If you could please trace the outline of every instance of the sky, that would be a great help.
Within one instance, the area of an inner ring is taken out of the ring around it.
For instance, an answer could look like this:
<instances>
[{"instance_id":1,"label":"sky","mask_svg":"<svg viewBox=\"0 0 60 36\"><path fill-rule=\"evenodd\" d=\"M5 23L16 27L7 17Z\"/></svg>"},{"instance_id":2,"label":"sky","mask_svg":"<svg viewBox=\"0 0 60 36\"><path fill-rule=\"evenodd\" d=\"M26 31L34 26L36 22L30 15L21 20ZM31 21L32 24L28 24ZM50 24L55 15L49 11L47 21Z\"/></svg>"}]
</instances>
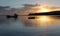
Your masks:
<instances>
[{"instance_id":1,"label":"sky","mask_svg":"<svg viewBox=\"0 0 60 36\"><path fill-rule=\"evenodd\" d=\"M0 0L0 6L8 6L16 8L22 7L22 4L33 4L37 3L42 4L46 4L56 6L60 6L60 0Z\"/></svg>"}]
</instances>

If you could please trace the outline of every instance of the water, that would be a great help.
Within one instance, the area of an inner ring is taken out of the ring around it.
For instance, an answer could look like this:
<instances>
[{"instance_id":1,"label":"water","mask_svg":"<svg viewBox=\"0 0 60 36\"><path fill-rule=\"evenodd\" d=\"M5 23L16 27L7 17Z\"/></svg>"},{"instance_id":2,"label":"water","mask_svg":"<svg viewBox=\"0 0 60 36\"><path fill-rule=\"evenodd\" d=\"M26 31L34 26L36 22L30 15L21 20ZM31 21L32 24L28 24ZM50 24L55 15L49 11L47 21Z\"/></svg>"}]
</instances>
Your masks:
<instances>
[{"instance_id":1,"label":"water","mask_svg":"<svg viewBox=\"0 0 60 36\"><path fill-rule=\"evenodd\" d=\"M41 20L37 19L38 20L35 19L31 20L33 19L28 19L28 17L24 16L18 17L18 19L16 20L12 19L14 18L8 19L4 16L0 16L0 36L60 36L60 19L56 19L48 18L52 20L51 21L43 22L45 21L42 22Z\"/></svg>"}]
</instances>

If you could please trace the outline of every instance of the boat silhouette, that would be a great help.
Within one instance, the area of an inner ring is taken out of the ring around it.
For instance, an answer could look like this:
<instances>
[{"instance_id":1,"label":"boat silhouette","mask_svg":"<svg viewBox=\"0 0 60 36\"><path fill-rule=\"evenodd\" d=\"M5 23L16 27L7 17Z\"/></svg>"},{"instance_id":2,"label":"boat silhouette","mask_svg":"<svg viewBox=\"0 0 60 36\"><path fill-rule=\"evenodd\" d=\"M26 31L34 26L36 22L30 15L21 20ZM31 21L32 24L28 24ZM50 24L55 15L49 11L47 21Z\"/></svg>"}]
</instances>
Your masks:
<instances>
[{"instance_id":1,"label":"boat silhouette","mask_svg":"<svg viewBox=\"0 0 60 36\"><path fill-rule=\"evenodd\" d=\"M15 13L14 15L0 15L1 16L6 16L7 19L12 18L16 19L15 20L19 17L17 16L28 16L28 19L35 19L35 16L52 16L53 15L57 17L60 17L60 11L50 11L52 12L48 12L38 13L30 13L27 15L19 15Z\"/></svg>"},{"instance_id":2,"label":"boat silhouette","mask_svg":"<svg viewBox=\"0 0 60 36\"><path fill-rule=\"evenodd\" d=\"M7 19L11 18L15 18L15 21L18 17L17 13L16 15L15 13L12 17L12 15L6 15Z\"/></svg>"}]
</instances>

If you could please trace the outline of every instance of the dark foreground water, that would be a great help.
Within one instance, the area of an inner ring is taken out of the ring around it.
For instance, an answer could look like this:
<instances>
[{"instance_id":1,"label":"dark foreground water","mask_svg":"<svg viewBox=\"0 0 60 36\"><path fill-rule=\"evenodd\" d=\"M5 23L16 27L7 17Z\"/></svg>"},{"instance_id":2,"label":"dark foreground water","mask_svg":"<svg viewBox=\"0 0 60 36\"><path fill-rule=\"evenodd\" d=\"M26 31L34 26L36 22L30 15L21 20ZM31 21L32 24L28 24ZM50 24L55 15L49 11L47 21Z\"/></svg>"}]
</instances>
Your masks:
<instances>
[{"instance_id":1,"label":"dark foreground water","mask_svg":"<svg viewBox=\"0 0 60 36\"><path fill-rule=\"evenodd\" d=\"M35 21L37 20L32 21L34 20L28 20L25 18L21 18L23 19L19 18L17 20L11 19L6 19L5 15L4 17L0 16L0 36L60 36L60 23L59 18L57 21L56 19L52 20L54 22L46 23L42 23L43 25L40 24ZM24 19L25 19L25 20L24 21ZM37 23L37 24L36 25L36 23Z\"/></svg>"}]
</instances>

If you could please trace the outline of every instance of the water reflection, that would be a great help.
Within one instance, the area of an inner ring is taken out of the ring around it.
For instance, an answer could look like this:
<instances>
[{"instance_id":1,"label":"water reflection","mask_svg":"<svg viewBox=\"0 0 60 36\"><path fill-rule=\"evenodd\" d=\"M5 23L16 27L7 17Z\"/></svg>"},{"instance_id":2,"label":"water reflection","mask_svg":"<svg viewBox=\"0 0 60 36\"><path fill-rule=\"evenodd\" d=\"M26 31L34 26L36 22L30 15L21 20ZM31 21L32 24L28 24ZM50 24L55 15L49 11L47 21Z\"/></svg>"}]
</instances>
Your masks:
<instances>
[{"instance_id":1,"label":"water reflection","mask_svg":"<svg viewBox=\"0 0 60 36\"><path fill-rule=\"evenodd\" d=\"M59 36L59 33L58 32L60 29L58 25L60 25L60 19L56 18L54 17L56 16L37 16L37 19L28 19L28 15L27 17L25 16L23 17L22 15L23 22L27 24L27 25L29 28L29 24L31 28L28 29L32 29L33 28L35 31L34 31L36 34L36 36L56 36L58 35ZM34 28L35 28L36 29L34 29ZM57 32L57 33L56 34L56 32ZM34 35L35 35L35 34L34 33ZM40 34L41 35L39 35L39 34Z\"/></svg>"},{"instance_id":2,"label":"water reflection","mask_svg":"<svg viewBox=\"0 0 60 36\"><path fill-rule=\"evenodd\" d=\"M50 16L40 16L40 18L39 16L37 20L36 18L38 25L45 27L43 26L51 25L51 23L55 20Z\"/></svg>"},{"instance_id":3,"label":"water reflection","mask_svg":"<svg viewBox=\"0 0 60 36\"><path fill-rule=\"evenodd\" d=\"M56 19L51 16L37 16L37 19L28 19L28 16L19 16L17 20L15 20L12 18L8 20L8 18L7 20L5 16L0 18L0 24L1 22L0 27L0 36L2 35L3 36L58 36L56 35L60 36L59 32L60 34L60 19Z\"/></svg>"},{"instance_id":4,"label":"water reflection","mask_svg":"<svg viewBox=\"0 0 60 36\"><path fill-rule=\"evenodd\" d=\"M26 22L24 23L28 24L36 26L34 25L38 26L36 25L45 26L46 24L50 25L54 23L59 22L60 19L55 19L55 17L51 16L39 16L35 17L38 19L28 19L28 15L26 18L26 16L22 16L22 18L21 18L23 22Z\"/></svg>"}]
</instances>

